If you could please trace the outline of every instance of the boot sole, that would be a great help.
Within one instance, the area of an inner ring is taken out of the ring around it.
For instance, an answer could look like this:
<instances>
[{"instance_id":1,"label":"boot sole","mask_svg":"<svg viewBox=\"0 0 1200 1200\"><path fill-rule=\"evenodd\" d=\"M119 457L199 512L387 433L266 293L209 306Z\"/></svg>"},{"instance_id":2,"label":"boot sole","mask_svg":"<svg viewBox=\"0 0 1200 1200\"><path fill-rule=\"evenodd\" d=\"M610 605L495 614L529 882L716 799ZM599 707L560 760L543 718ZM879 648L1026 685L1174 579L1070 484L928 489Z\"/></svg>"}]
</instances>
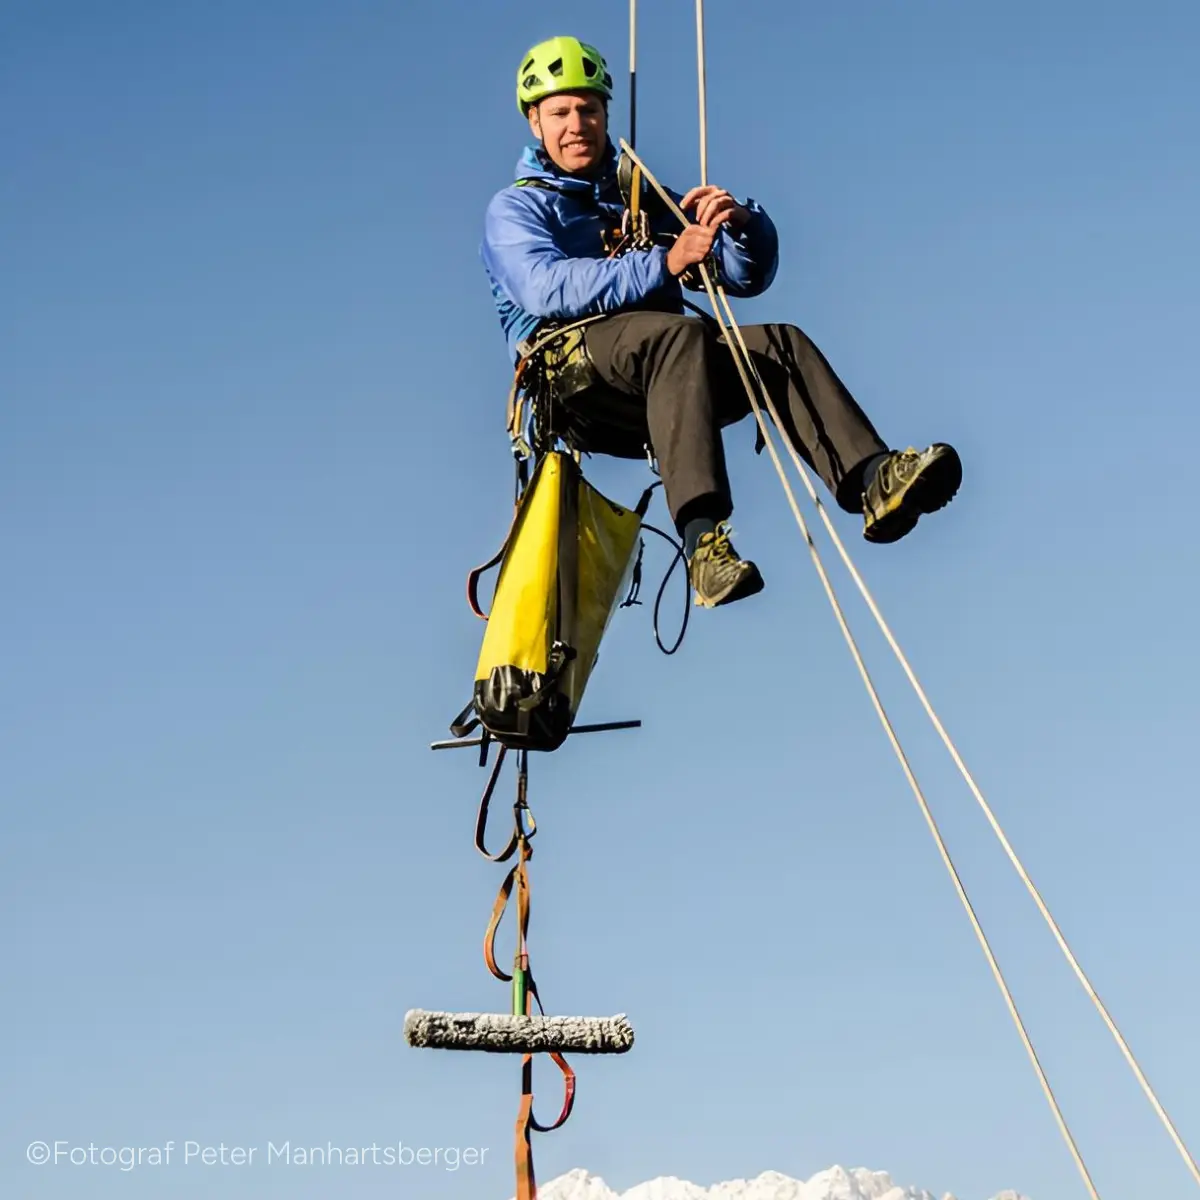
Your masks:
<instances>
[{"instance_id":1,"label":"boot sole","mask_svg":"<svg viewBox=\"0 0 1200 1200\"><path fill-rule=\"evenodd\" d=\"M948 453L933 462L930 466L909 488L900 507L874 525L864 536L868 542L887 544L901 539L915 528L921 515L927 515L942 509L954 499L962 483L963 472L961 460L955 450L948 446Z\"/></svg>"},{"instance_id":2,"label":"boot sole","mask_svg":"<svg viewBox=\"0 0 1200 1200\"><path fill-rule=\"evenodd\" d=\"M758 569L755 565L753 570L749 572L724 592L718 595L716 599L703 599L697 591L694 602L698 606L709 608L713 608L729 604L748 597L762 591L764 587L764 581Z\"/></svg>"}]
</instances>

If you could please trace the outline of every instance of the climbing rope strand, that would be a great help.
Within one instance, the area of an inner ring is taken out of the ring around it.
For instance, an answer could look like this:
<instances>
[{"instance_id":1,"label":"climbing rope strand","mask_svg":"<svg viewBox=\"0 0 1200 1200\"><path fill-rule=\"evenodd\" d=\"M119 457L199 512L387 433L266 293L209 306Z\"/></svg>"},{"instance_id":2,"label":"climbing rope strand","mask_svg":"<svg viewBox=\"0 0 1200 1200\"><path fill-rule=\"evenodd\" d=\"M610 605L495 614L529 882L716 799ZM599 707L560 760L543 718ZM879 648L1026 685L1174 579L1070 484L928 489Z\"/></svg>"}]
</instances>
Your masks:
<instances>
[{"instance_id":1,"label":"climbing rope strand","mask_svg":"<svg viewBox=\"0 0 1200 1200\"><path fill-rule=\"evenodd\" d=\"M707 168L706 78L704 32L704 13L703 0L696 0L695 11L697 39L697 68L698 90L700 173L700 184L705 187L708 183Z\"/></svg>"},{"instance_id":2,"label":"climbing rope strand","mask_svg":"<svg viewBox=\"0 0 1200 1200\"><path fill-rule=\"evenodd\" d=\"M767 446L839 624L881 722L915 796L994 976L1052 1110L1055 1119L1091 1197L1099 1200L1098 1193L1037 1054L1011 992L969 898L927 801L913 773L848 626L845 617L799 509L772 441L765 428L760 409L755 404L755 416L764 432ZM715 292L705 272L705 283L715 312L720 311L717 302L718 294L728 310L723 288ZM754 368L741 334L730 313L730 323L747 363ZM768 391L763 387L763 395L773 410ZM746 375L742 372L748 394L752 394ZM721 320L722 329L728 338L729 331ZM772 419L778 423L778 414L772 411Z\"/></svg>"},{"instance_id":3,"label":"climbing rope strand","mask_svg":"<svg viewBox=\"0 0 1200 1200\"><path fill-rule=\"evenodd\" d=\"M851 558L790 439L783 437L783 441L841 557L895 655L927 714L992 828L1011 863L1026 887L1070 966L1112 1035L1126 1061L1196 1181L1200 1184L1200 1169L1158 1097L1124 1037L1071 948L1040 892L1032 880L928 698L926 693ZM723 290L718 288L725 311L765 398L777 428L783 429L773 403L749 355Z\"/></svg>"},{"instance_id":4,"label":"climbing rope strand","mask_svg":"<svg viewBox=\"0 0 1200 1200\"><path fill-rule=\"evenodd\" d=\"M760 410L756 407L755 412L774 463L837 619L879 718L913 792L998 985L1049 1103L1055 1119L1093 1200L1099 1200L1099 1196L1034 1047L1006 980L984 932L928 803L914 775L848 626L843 612L797 504L772 441L765 429ZM752 369L753 364L738 329L734 323L735 336ZM716 297L706 277L706 286L715 311L719 311ZM724 300L724 289L718 289L718 294ZM723 333L729 334L722 320Z\"/></svg>"},{"instance_id":5,"label":"climbing rope strand","mask_svg":"<svg viewBox=\"0 0 1200 1200\"><path fill-rule=\"evenodd\" d=\"M791 457L841 557L948 752L992 828L1011 863L1030 894L1072 970L1099 1013L1142 1089L1196 1181L1200 1184L1200 1166L1192 1155L1158 1097L1124 1036L1081 965L1035 884L1015 851L993 811L929 700L925 691L848 553L814 487L802 461L788 439L783 438ZM772 418L778 422L778 416L772 407Z\"/></svg>"},{"instance_id":6,"label":"climbing rope strand","mask_svg":"<svg viewBox=\"0 0 1200 1200\"><path fill-rule=\"evenodd\" d=\"M840 556L938 734L1017 873L1030 894L1075 975L1096 1008L1151 1105L1197 1183L1200 1183L1200 1166L1192 1156L1125 1039L1078 960L1036 886L1023 865L955 745L852 560L790 438L781 438ZM703 40L703 0L696 0L698 51L698 79L700 95L700 156L702 183L707 183L707 137L704 117L706 80ZM723 308L778 430L785 430L769 394L749 354L723 288L717 288ZM710 288L710 301L716 306Z\"/></svg>"},{"instance_id":7,"label":"climbing rope strand","mask_svg":"<svg viewBox=\"0 0 1200 1200\"><path fill-rule=\"evenodd\" d=\"M706 268L702 266L701 274L718 323L728 343L767 448L843 635L848 645L878 716L923 814L998 985L1048 1101L1057 1124L1093 1200L1100 1198L1040 1061L1003 973L970 901L963 883L926 799L913 773L846 621L845 616L800 509L764 418L747 371L754 373L775 421L779 420L769 393L763 384L735 321L727 325L717 293L725 300L724 289L715 289ZM686 217L626 142L624 148L642 169L644 175L679 220L686 225ZM736 340L730 340L731 330Z\"/></svg>"},{"instance_id":8,"label":"climbing rope strand","mask_svg":"<svg viewBox=\"0 0 1200 1200\"><path fill-rule=\"evenodd\" d=\"M630 144L636 144L637 96L636 77L636 48L637 40L636 36L637 16L636 0L630 0L629 11L629 63L630 81L629 104L629 123L630 131L629 140Z\"/></svg>"}]
</instances>

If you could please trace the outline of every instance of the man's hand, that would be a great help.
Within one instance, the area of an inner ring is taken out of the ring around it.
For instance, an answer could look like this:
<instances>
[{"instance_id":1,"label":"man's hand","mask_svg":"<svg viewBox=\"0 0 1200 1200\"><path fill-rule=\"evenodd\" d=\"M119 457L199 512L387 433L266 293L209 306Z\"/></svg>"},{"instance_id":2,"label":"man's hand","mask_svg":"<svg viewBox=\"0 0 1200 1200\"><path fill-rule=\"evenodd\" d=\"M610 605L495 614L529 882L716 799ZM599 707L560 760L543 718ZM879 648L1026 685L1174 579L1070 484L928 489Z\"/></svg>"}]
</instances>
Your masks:
<instances>
[{"instance_id":1,"label":"man's hand","mask_svg":"<svg viewBox=\"0 0 1200 1200\"><path fill-rule=\"evenodd\" d=\"M667 266L673 275L680 276L691 266L705 260L711 252L712 245L721 226L727 224L738 230L750 219L750 211L738 204L731 194L723 189L711 185L691 189L682 199L679 207L686 213L694 209L694 223L687 226L680 234L668 255Z\"/></svg>"},{"instance_id":2,"label":"man's hand","mask_svg":"<svg viewBox=\"0 0 1200 1200\"><path fill-rule=\"evenodd\" d=\"M735 230L744 226L749 220L751 215L748 209L738 204L729 191L709 185L691 189L681 200L680 207L686 213L694 209L694 222L698 225L715 230L722 224L728 223Z\"/></svg>"},{"instance_id":3,"label":"man's hand","mask_svg":"<svg viewBox=\"0 0 1200 1200\"><path fill-rule=\"evenodd\" d=\"M717 231L717 226L706 226L698 224L691 224L684 228L672 246L667 256L667 267L673 276L680 276L692 265L702 262L709 256Z\"/></svg>"}]
</instances>

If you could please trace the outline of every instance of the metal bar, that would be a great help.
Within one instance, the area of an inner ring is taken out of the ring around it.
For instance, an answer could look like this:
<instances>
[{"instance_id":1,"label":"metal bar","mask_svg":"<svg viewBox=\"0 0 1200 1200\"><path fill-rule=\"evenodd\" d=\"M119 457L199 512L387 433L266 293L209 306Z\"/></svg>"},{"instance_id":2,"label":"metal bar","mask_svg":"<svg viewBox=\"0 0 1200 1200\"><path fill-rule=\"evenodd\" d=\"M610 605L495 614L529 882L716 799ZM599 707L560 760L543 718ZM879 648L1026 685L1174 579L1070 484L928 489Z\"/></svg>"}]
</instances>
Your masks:
<instances>
[{"instance_id":1,"label":"metal bar","mask_svg":"<svg viewBox=\"0 0 1200 1200\"><path fill-rule=\"evenodd\" d=\"M573 726L568 734L594 732L641 727L641 720L629 720L597 724Z\"/></svg>"},{"instance_id":2,"label":"metal bar","mask_svg":"<svg viewBox=\"0 0 1200 1200\"><path fill-rule=\"evenodd\" d=\"M632 720L572 726L567 736L582 733L590 733L642 727L642 720ZM429 748L434 750L464 748L483 745L483 737L467 739L456 739L431 743ZM491 737L491 741L499 743L498 739Z\"/></svg>"}]
</instances>

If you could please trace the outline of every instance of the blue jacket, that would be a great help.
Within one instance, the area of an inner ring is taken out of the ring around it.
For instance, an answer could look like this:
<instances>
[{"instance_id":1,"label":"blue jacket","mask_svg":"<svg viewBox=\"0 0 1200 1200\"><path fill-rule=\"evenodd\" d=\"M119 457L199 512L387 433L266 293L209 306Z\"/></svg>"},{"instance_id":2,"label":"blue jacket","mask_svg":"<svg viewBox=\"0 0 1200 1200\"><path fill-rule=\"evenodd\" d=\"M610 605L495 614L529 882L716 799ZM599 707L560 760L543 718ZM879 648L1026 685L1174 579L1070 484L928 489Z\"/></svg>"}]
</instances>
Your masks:
<instances>
[{"instance_id":1,"label":"blue jacket","mask_svg":"<svg viewBox=\"0 0 1200 1200\"><path fill-rule=\"evenodd\" d=\"M594 314L642 308L683 312L682 287L666 268L666 247L627 252L612 260L605 257L601 232L619 228L623 207L616 180L617 151L610 140L603 175L595 182L562 173L539 146L527 146L517 164L515 178L546 180L558 190L512 184L496 194L488 205L480 254L491 283L492 293L513 360L519 358L517 347L544 318L571 320ZM778 263L778 233L765 211L753 200L746 201L752 219L736 234L722 227L713 247L721 282L730 296L749 297L763 293L774 279ZM668 211L651 226L656 233L679 233L679 221ZM682 194L666 189L678 204Z\"/></svg>"}]
</instances>

